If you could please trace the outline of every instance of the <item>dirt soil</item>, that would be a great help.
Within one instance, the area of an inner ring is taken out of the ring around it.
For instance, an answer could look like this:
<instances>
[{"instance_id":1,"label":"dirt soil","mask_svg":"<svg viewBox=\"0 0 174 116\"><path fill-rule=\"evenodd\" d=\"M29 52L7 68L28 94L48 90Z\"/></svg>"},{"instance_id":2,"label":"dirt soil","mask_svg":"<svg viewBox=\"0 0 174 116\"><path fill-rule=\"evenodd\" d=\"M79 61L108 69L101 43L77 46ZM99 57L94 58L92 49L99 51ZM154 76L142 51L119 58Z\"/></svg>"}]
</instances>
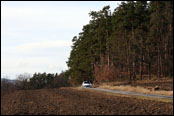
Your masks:
<instances>
[{"instance_id":1,"label":"dirt soil","mask_svg":"<svg viewBox=\"0 0 174 116\"><path fill-rule=\"evenodd\" d=\"M158 101L146 100L129 97L124 97L108 95L104 95L104 93L98 93L92 92L85 90L78 90L67 87L68 88L52 89L29 90L21 91L17 91L13 93L8 94L1 97L1 115L8 115L6 114L15 115L28 115L26 114L33 115L68 115L86 115L91 114L96 115L94 114L103 115L107 114L110 115L144 115L142 114L149 115L173 115L173 102L169 103Z\"/></svg>"}]
</instances>

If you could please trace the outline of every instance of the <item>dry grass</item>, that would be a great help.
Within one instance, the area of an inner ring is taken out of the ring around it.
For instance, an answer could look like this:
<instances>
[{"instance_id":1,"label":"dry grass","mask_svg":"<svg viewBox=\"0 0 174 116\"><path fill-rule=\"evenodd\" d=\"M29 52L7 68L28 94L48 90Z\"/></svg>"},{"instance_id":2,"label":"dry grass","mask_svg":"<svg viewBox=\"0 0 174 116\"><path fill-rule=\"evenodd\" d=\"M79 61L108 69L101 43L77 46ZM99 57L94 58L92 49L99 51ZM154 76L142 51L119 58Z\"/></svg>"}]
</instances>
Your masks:
<instances>
[{"instance_id":1,"label":"dry grass","mask_svg":"<svg viewBox=\"0 0 174 116\"><path fill-rule=\"evenodd\" d=\"M124 85L118 86L105 85L101 85L100 87L99 85L99 88L103 88L107 89L116 90L128 91L135 92L144 93L153 94L162 95L173 96L173 91L160 91L150 90L139 86L135 87L133 87L129 85L122 86Z\"/></svg>"}]
</instances>

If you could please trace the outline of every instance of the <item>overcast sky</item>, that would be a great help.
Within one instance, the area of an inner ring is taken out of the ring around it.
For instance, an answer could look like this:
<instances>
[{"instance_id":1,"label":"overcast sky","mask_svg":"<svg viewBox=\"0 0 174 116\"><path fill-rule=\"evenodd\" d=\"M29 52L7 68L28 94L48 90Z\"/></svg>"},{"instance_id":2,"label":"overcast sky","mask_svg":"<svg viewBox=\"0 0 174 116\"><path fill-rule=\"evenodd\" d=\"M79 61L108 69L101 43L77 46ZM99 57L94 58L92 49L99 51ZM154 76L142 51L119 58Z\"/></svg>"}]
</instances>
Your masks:
<instances>
[{"instance_id":1,"label":"overcast sky","mask_svg":"<svg viewBox=\"0 0 174 116\"><path fill-rule=\"evenodd\" d=\"M68 1L21 1L1 1L1 77L10 76L7 78L14 79L19 74L28 73L32 74L36 72L44 73L42 72L51 73L59 73L63 70L68 69L66 62L68 59L71 49L72 41L71 43L72 38L82 31L83 25L88 24L90 19L89 14L90 11L98 11L102 9L105 5L110 5L112 13L121 2L115 1L72 1L74 2Z\"/></svg>"}]
</instances>

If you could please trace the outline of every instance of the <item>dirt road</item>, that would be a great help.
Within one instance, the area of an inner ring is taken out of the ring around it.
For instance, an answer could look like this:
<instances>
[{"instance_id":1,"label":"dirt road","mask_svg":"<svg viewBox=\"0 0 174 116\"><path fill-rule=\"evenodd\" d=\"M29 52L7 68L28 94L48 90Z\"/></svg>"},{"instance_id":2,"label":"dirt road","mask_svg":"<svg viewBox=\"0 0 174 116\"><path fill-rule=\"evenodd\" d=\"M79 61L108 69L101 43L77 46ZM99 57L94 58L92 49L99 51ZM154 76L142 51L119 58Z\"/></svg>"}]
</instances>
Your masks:
<instances>
[{"instance_id":1,"label":"dirt road","mask_svg":"<svg viewBox=\"0 0 174 116\"><path fill-rule=\"evenodd\" d=\"M125 97L106 95L103 93L98 93L92 92L85 90L77 90L70 88L62 88L58 89L47 89L35 90L17 91L13 93L5 95L1 97L1 113L2 115L7 114L15 115L32 114L38 115L37 114L45 115L49 114L50 115L68 114L75 115L81 114L83 115L92 114L105 115L103 114L116 115L123 114L127 115L127 114L131 115L132 114L136 115L145 114L150 115L148 114L156 115L154 114L166 115L164 114L169 115L167 114L173 115L173 103L169 103L156 101L137 99L138 98Z\"/></svg>"},{"instance_id":2,"label":"dirt road","mask_svg":"<svg viewBox=\"0 0 174 116\"><path fill-rule=\"evenodd\" d=\"M173 96L158 95L152 94L148 94L133 92L127 91L113 90L106 89L100 88L86 88L84 89L89 89L99 91L109 92L112 93L117 93L129 95L133 95L140 96L149 97L158 98L169 99L173 100Z\"/></svg>"}]
</instances>

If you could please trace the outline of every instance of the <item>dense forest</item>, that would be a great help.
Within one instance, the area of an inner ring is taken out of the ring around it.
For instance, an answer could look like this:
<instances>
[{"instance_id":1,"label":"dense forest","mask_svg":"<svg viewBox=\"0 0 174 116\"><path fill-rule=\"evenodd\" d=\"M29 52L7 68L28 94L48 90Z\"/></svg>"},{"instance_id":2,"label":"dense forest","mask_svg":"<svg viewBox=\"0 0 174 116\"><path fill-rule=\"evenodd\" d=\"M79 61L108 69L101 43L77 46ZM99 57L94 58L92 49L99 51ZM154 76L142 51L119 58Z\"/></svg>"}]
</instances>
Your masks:
<instances>
[{"instance_id":1,"label":"dense forest","mask_svg":"<svg viewBox=\"0 0 174 116\"><path fill-rule=\"evenodd\" d=\"M128 1L126 2L122 2L112 13L109 6L105 6L102 10L98 11L92 11L88 14L91 18L88 24L83 26L82 32L80 32L78 36L74 36L72 40L73 43L72 48L67 64L69 68L66 72L67 75L69 75L71 83L75 84L79 84L84 80L89 80L95 82L123 81L128 80L130 81L135 80L151 79L153 77L159 78L162 77L173 77L173 1L149 1L151 2L143 1Z\"/></svg>"}]
</instances>

